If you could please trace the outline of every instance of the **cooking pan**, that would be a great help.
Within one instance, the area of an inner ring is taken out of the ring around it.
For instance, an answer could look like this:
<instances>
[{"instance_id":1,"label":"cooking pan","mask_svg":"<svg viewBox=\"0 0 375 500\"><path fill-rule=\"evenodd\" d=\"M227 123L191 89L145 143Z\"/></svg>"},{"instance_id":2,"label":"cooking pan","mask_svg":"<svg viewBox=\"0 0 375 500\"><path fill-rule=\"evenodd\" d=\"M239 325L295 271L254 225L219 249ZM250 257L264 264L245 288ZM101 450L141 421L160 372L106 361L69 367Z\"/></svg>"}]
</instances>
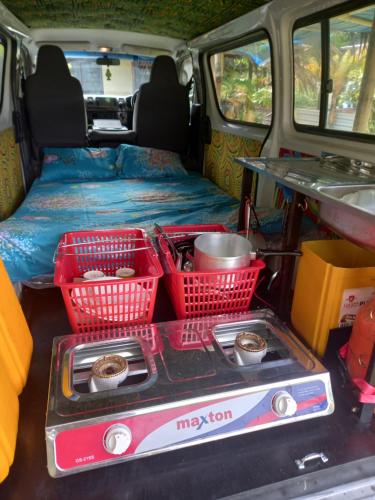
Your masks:
<instances>
[{"instance_id":1,"label":"cooking pan","mask_svg":"<svg viewBox=\"0 0 375 500\"><path fill-rule=\"evenodd\" d=\"M242 268L250 266L251 261L259 258L271 256L299 256L303 254L298 251L261 250L263 249L254 250L253 245L247 239L240 235L232 233L206 233L197 237L194 242L194 270L200 271L228 270Z\"/></svg>"}]
</instances>

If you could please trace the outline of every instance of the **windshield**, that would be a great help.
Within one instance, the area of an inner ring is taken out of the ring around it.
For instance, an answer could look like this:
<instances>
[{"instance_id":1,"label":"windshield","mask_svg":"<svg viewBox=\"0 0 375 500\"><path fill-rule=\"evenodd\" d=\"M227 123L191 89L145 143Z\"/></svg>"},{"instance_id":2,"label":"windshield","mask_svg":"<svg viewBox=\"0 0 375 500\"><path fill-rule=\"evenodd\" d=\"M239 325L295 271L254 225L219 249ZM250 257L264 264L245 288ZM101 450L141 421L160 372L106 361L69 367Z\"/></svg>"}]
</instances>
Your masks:
<instances>
[{"instance_id":1,"label":"windshield","mask_svg":"<svg viewBox=\"0 0 375 500\"><path fill-rule=\"evenodd\" d=\"M80 81L85 95L127 96L132 94L138 89L140 85L149 81L151 67L154 59L153 57L132 55L128 54L108 54L108 58L120 60L118 65L98 65L96 61L99 58L103 58L104 54L100 52L74 52L70 51L65 54L71 74Z\"/></svg>"}]
</instances>

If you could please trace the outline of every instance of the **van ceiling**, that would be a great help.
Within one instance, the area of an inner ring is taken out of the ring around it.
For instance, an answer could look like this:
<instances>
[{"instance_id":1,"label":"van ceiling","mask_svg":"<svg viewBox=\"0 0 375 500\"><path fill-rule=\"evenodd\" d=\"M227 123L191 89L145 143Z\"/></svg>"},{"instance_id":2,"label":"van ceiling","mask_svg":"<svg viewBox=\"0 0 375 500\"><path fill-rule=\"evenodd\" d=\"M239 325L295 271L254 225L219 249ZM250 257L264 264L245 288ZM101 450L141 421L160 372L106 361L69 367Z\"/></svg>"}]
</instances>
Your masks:
<instances>
[{"instance_id":1,"label":"van ceiling","mask_svg":"<svg viewBox=\"0 0 375 500\"><path fill-rule=\"evenodd\" d=\"M270 0L239 0L235 2L229 0L82 0L3 0L3 4L25 24L31 28L82 28L113 29L161 35L188 40L213 29L268 2Z\"/></svg>"}]
</instances>

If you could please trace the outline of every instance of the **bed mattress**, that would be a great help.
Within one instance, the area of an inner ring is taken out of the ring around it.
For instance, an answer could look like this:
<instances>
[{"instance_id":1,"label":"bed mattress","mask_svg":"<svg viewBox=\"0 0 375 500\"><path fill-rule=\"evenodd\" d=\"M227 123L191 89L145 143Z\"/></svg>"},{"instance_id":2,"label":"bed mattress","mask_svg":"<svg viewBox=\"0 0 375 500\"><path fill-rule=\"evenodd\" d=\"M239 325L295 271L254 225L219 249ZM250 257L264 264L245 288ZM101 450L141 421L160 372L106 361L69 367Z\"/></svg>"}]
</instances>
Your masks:
<instances>
[{"instance_id":1,"label":"bed mattress","mask_svg":"<svg viewBox=\"0 0 375 500\"><path fill-rule=\"evenodd\" d=\"M140 227L152 232L154 222L163 225L169 224L214 223L225 224L234 229L237 225L239 202L226 194L211 182L196 174L179 178L110 180L97 182L54 182L48 183L36 180L23 203L11 217L0 223L0 255L13 282L25 282L36 276L53 273L54 268L53 257L60 235L65 232L86 229L103 229L131 227Z\"/></svg>"}]
</instances>

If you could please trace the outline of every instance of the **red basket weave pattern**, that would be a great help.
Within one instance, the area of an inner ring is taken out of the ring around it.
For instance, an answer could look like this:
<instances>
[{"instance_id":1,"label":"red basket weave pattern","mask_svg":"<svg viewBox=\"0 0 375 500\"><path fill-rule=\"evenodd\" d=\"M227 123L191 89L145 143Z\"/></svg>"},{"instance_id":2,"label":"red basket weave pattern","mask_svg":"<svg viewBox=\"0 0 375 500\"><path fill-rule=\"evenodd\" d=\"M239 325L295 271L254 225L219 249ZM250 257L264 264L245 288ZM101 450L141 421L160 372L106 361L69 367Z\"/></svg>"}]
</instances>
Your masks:
<instances>
[{"instance_id":1,"label":"red basket weave pattern","mask_svg":"<svg viewBox=\"0 0 375 500\"><path fill-rule=\"evenodd\" d=\"M178 319L201 317L207 315L242 312L248 311L255 288L259 273L265 266L264 262L260 260L252 261L251 266L233 271L191 272L177 271L168 246L163 236L158 236L161 260L165 274L165 283ZM188 226L164 226L163 228L166 233L210 231L215 232L230 231L223 225L190 225Z\"/></svg>"},{"instance_id":2,"label":"red basket weave pattern","mask_svg":"<svg viewBox=\"0 0 375 500\"><path fill-rule=\"evenodd\" d=\"M155 304L158 281L163 273L159 260L150 240L141 229L127 229L125 230L107 230L72 232L63 234L58 247L54 283L61 289L70 323L74 332L79 333L134 324L145 324L151 322ZM102 281L91 281L73 282L74 278L81 278L84 272L100 269L109 278ZM126 279L115 279L116 270L123 267L131 267L137 271L135 277ZM149 247L143 251L135 249Z\"/></svg>"}]
</instances>

